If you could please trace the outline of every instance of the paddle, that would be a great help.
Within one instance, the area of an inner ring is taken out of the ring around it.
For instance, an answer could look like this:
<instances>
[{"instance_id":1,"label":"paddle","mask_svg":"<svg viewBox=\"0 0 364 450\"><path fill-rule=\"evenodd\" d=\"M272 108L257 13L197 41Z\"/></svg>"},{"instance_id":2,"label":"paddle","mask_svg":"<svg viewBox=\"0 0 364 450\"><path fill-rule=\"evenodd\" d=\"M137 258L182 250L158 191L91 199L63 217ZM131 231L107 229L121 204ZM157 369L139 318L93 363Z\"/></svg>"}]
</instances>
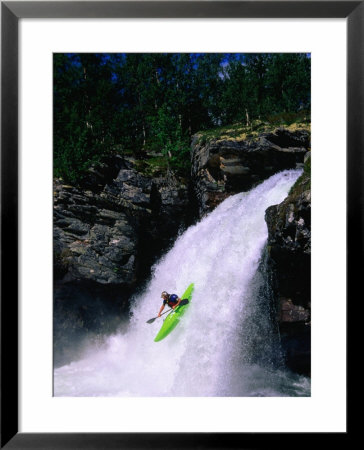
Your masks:
<instances>
[{"instance_id":1,"label":"paddle","mask_svg":"<svg viewBox=\"0 0 364 450\"><path fill-rule=\"evenodd\" d=\"M181 300L181 301L178 306L182 306L188 304L189 302L189 300L188 299L185 299ZM159 316L156 317L151 319L149 319L146 323L150 324L154 322L158 317L161 317ZM161 316L169 312L171 312L172 308L168 310L161 314Z\"/></svg>"}]
</instances>

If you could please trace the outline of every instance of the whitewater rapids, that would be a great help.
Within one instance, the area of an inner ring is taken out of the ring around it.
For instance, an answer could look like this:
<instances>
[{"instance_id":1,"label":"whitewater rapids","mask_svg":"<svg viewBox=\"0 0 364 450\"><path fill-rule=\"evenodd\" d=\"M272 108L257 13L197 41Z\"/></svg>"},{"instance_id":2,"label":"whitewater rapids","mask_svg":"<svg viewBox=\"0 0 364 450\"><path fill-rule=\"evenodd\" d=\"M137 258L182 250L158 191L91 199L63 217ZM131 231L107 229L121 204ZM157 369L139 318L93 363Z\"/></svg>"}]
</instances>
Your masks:
<instances>
[{"instance_id":1,"label":"whitewater rapids","mask_svg":"<svg viewBox=\"0 0 364 450\"><path fill-rule=\"evenodd\" d=\"M301 174L297 169L276 174L247 193L241 193L228 198L197 224L187 229L176 241L172 249L154 266L151 280L143 293L134 299L128 329L107 338L102 345L89 347L81 360L54 370L54 396L139 396L143 397L160 396L310 396L310 383L308 378L292 374L279 363L279 347L270 344L273 325L263 310L270 307L257 301L257 284L265 282L256 277L268 236L264 213L269 206L281 203L286 197L290 188ZM155 343L154 339L162 323L162 319L155 320L153 324L146 324L147 320L157 315L161 304L161 292L165 290L180 296L191 282L196 285L191 304L177 328L161 342ZM257 328L250 325L252 320L264 324ZM268 344L254 347L254 341ZM261 353L264 348L264 359L253 353Z\"/></svg>"}]
</instances>

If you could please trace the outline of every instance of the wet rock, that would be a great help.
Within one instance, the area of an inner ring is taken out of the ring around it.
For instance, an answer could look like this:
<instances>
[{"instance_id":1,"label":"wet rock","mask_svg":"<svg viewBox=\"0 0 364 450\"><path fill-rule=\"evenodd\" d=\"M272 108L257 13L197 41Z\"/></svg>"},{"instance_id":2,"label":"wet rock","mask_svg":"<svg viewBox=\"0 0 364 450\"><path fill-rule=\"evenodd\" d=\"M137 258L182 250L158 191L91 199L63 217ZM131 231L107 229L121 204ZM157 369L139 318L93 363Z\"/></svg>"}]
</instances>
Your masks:
<instances>
[{"instance_id":1,"label":"wet rock","mask_svg":"<svg viewBox=\"0 0 364 450\"><path fill-rule=\"evenodd\" d=\"M306 375L310 375L310 351L311 289L311 204L310 173L309 169L310 159L306 158L305 172L297 181L287 198L280 204L269 207L266 212L266 220L268 228L268 242L269 262L273 270L277 304L277 317L279 325L283 350L285 354L286 363L292 370Z\"/></svg>"},{"instance_id":2,"label":"wet rock","mask_svg":"<svg viewBox=\"0 0 364 450\"><path fill-rule=\"evenodd\" d=\"M280 333L281 347L283 348L285 361L286 365L294 372L308 376L311 376L311 327L302 321L288 323L283 321L280 325Z\"/></svg>"},{"instance_id":3,"label":"wet rock","mask_svg":"<svg viewBox=\"0 0 364 450\"><path fill-rule=\"evenodd\" d=\"M308 308L306 309L302 306L293 304L292 300L282 297L280 298L279 313L279 322L288 322L286 323L295 322L304 322L308 324L310 319L310 311Z\"/></svg>"}]
</instances>

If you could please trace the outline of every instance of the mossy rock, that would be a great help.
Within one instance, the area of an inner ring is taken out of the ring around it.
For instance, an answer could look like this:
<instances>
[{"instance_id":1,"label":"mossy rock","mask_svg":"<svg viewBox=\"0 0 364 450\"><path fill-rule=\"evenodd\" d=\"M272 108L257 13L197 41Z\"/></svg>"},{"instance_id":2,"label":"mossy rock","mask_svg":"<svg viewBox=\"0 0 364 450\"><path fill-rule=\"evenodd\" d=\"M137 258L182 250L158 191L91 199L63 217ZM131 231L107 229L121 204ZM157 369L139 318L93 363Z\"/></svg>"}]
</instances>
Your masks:
<instances>
[{"instance_id":1,"label":"mossy rock","mask_svg":"<svg viewBox=\"0 0 364 450\"><path fill-rule=\"evenodd\" d=\"M168 161L166 157L160 156L156 156L158 157L153 157L148 159L138 160L135 161L135 167L138 172L147 177L153 177L157 175L166 175L168 168Z\"/></svg>"},{"instance_id":2,"label":"mossy rock","mask_svg":"<svg viewBox=\"0 0 364 450\"><path fill-rule=\"evenodd\" d=\"M311 127L310 122L298 121L293 123L287 124L283 122L271 123L267 121L255 120L248 126L242 123L237 123L230 125L207 130L203 130L196 133L196 136L200 145L204 145L213 141L216 142L229 140L236 141L253 140L258 139L261 134L269 132L274 134L279 128L283 128L293 132L300 130L311 132Z\"/></svg>"},{"instance_id":3,"label":"mossy rock","mask_svg":"<svg viewBox=\"0 0 364 450\"><path fill-rule=\"evenodd\" d=\"M304 164L304 167L302 175L298 178L294 185L291 188L289 192L289 196L292 196L294 200L295 199L300 196L304 192L311 189L311 156L309 156Z\"/></svg>"}]
</instances>

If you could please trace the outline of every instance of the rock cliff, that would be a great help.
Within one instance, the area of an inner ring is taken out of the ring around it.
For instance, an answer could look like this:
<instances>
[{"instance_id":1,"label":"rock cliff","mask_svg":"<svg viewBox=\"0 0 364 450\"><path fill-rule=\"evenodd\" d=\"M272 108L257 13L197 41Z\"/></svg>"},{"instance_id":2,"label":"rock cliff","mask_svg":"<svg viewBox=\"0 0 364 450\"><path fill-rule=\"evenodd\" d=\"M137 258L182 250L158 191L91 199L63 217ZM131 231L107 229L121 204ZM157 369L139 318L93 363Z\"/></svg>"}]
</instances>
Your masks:
<instances>
[{"instance_id":1,"label":"rock cliff","mask_svg":"<svg viewBox=\"0 0 364 450\"><path fill-rule=\"evenodd\" d=\"M131 286L140 280L140 275L146 273L150 267L150 263L168 246L180 228L187 224L188 187L172 175L153 178L141 174L135 167L135 160L116 157L104 164L109 169L102 174L99 167L92 170L92 177L86 181L85 187L77 187L66 185L59 179L54 179L54 239L55 279L65 282L87 280L102 284L125 284ZM112 164L114 170L109 170Z\"/></svg>"},{"instance_id":2,"label":"rock cliff","mask_svg":"<svg viewBox=\"0 0 364 450\"><path fill-rule=\"evenodd\" d=\"M261 133L254 137L234 138L225 139L221 138L211 139L206 142L202 136L198 134L194 136L192 143L192 180L198 203L200 217L209 212L228 196L239 192L249 190L257 184L277 172L285 169L294 168L303 163L304 157L310 144L310 136L308 131L303 129L292 131L283 128L279 128L273 132Z\"/></svg>"},{"instance_id":3,"label":"rock cliff","mask_svg":"<svg viewBox=\"0 0 364 450\"><path fill-rule=\"evenodd\" d=\"M290 191L289 195L281 204L269 207L266 212L266 219L268 227L268 251L275 279L275 286L279 325L282 343L287 365L295 371L306 374L310 374L311 331L310 327L311 315L311 197L310 174L310 152L306 156L304 172Z\"/></svg>"}]
</instances>

